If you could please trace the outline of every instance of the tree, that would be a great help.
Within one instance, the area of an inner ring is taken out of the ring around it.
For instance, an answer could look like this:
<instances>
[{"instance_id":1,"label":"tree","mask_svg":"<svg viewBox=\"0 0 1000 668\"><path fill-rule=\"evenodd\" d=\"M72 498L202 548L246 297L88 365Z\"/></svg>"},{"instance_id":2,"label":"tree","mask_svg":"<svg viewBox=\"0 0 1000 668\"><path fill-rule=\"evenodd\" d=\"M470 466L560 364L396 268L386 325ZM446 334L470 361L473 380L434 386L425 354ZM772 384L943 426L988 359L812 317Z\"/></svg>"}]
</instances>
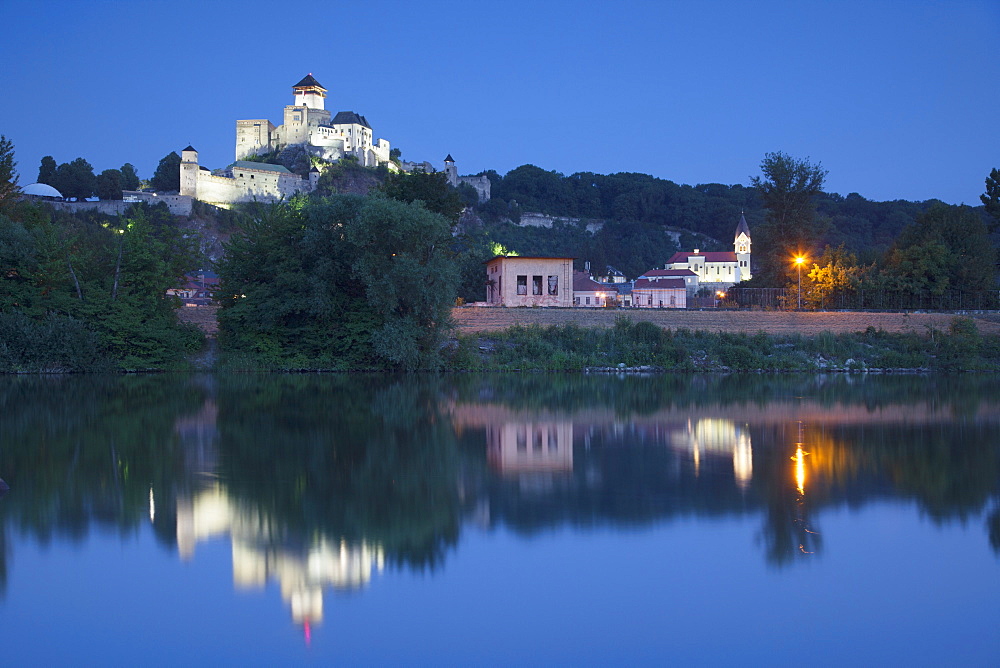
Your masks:
<instances>
[{"instance_id":1,"label":"tree","mask_svg":"<svg viewBox=\"0 0 1000 668\"><path fill-rule=\"evenodd\" d=\"M859 266L856 255L845 250L843 243L836 248L827 247L818 262L814 263L812 268L806 277L807 281L803 289L803 297L807 304L814 308L822 308L828 306L836 306L838 300L842 300L853 293L864 275L869 268Z\"/></svg>"},{"instance_id":2,"label":"tree","mask_svg":"<svg viewBox=\"0 0 1000 668\"><path fill-rule=\"evenodd\" d=\"M821 193L827 173L818 162L815 166L808 159L798 160L782 152L766 153L761 163L762 177L751 177L751 183L757 190L768 213L765 224L756 231L755 248L762 249L757 253L759 268L756 273L761 283L776 285L783 283L788 267L788 258L810 251L821 235L821 230L817 227L815 217L815 199Z\"/></svg>"},{"instance_id":3,"label":"tree","mask_svg":"<svg viewBox=\"0 0 1000 668\"><path fill-rule=\"evenodd\" d=\"M465 205L460 194L448 184L446 174L442 172L429 173L416 172L408 174L404 173L390 174L378 190L387 197L400 201L409 203L420 201L427 210L444 216L453 223L457 222Z\"/></svg>"},{"instance_id":4,"label":"tree","mask_svg":"<svg viewBox=\"0 0 1000 668\"><path fill-rule=\"evenodd\" d=\"M19 192L18 179L14 157L14 149L13 142L0 134L0 208L5 208L13 203Z\"/></svg>"},{"instance_id":5,"label":"tree","mask_svg":"<svg viewBox=\"0 0 1000 668\"><path fill-rule=\"evenodd\" d=\"M981 217L971 207L937 204L919 217L915 223L904 229L887 258L887 273L899 289L913 293L925 292L939 296L946 289L977 291L992 289L996 286L995 269L996 253L990 241L988 231Z\"/></svg>"},{"instance_id":6,"label":"tree","mask_svg":"<svg viewBox=\"0 0 1000 668\"><path fill-rule=\"evenodd\" d=\"M96 177L93 171L93 167L81 156L69 163L64 163L59 165L55 173L53 186L65 197L74 197L81 200L93 196L96 186Z\"/></svg>"},{"instance_id":7,"label":"tree","mask_svg":"<svg viewBox=\"0 0 1000 668\"><path fill-rule=\"evenodd\" d=\"M265 365L280 368L369 368L431 369L439 365L440 345L456 294L457 274L450 250L452 239L448 220L416 203L407 203L376 196L337 195L325 198L299 199L253 210L241 221L241 230L226 246L226 255L219 268L221 282L220 343L226 351L249 354Z\"/></svg>"},{"instance_id":8,"label":"tree","mask_svg":"<svg viewBox=\"0 0 1000 668\"><path fill-rule=\"evenodd\" d=\"M56 176L57 164L52 156L44 156L41 160L37 182L54 186Z\"/></svg>"},{"instance_id":9,"label":"tree","mask_svg":"<svg viewBox=\"0 0 1000 668\"><path fill-rule=\"evenodd\" d=\"M181 157L175 152L171 152L159 161L158 165L150 182L151 187L156 191L161 192L175 192L180 190L180 169Z\"/></svg>"},{"instance_id":10,"label":"tree","mask_svg":"<svg viewBox=\"0 0 1000 668\"><path fill-rule=\"evenodd\" d=\"M984 205L987 213L992 217L994 221L990 228L992 232L1000 228L1000 170L994 168L985 181L986 191L980 198Z\"/></svg>"},{"instance_id":11,"label":"tree","mask_svg":"<svg viewBox=\"0 0 1000 668\"><path fill-rule=\"evenodd\" d=\"M123 174L118 170L110 169L104 171L96 177L96 188L97 196L102 200L122 200L122 188Z\"/></svg>"},{"instance_id":12,"label":"tree","mask_svg":"<svg viewBox=\"0 0 1000 668\"><path fill-rule=\"evenodd\" d=\"M131 163L125 163L120 169L121 176L122 180L121 185L123 190L138 190L140 187L140 181L135 168Z\"/></svg>"}]
</instances>

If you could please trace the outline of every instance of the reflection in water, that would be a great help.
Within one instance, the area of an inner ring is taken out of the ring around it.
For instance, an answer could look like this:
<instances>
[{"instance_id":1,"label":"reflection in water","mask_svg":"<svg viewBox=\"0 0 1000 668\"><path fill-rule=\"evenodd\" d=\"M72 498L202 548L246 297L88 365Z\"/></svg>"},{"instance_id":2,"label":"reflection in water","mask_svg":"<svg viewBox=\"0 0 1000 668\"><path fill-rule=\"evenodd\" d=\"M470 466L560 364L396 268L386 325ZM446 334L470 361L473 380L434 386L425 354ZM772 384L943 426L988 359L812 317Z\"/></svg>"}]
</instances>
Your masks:
<instances>
[{"instance_id":1,"label":"reflection in water","mask_svg":"<svg viewBox=\"0 0 1000 668\"><path fill-rule=\"evenodd\" d=\"M750 434L745 427L737 426L732 420L720 418L706 418L694 420L689 419L684 430L676 430L669 436L672 447L691 452L696 475L700 472L702 454L714 456L723 455L731 458L735 482L741 488L746 488L752 479L753 467L753 457Z\"/></svg>"},{"instance_id":2,"label":"reflection in water","mask_svg":"<svg viewBox=\"0 0 1000 668\"><path fill-rule=\"evenodd\" d=\"M573 468L573 423L569 421L530 421L513 420L487 424L487 458L492 468L502 474L544 472L571 472Z\"/></svg>"},{"instance_id":3,"label":"reflection in water","mask_svg":"<svg viewBox=\"0 0 1000 668\"><path fill-rule=\"evenodd\" d=\"M606 378L546 376L377 377L373 376L275 376L0 379L0 475L13 489L0 500L0 592L6 582L7 556L27 534L46 544L55 536L80 541L97 524L131 537L148 518L159 541L185 559L192 559L200 542L218 536L231 540L234 585L259 587L276 580L294 619L304 624L323 618L323 590L363 588L382 568L438 569L469 522L530 535L554 527L649 526L680 517L732 516L761 521L764 559L779 566L822 550L815 522L825 510L893 498L916 504L935 523L973 520L985 528L993 549L1000 552L1000 454L996 435L1000 417L1000 383L991 377L939 378Z\"/></svg>"},{"instance_id":4,"label":"reflection in water","mask_svg":"<svg viewBox=\"0 0 1000 668\"><path fill-rule=\"evenodd\" d=\"M323 589L329 587L342 590L358 589L370 581L373 567L380 571L384 568L385 556L381 547L363 542L352 544L323 537L311 540L306 545L287 539L285 528L274 518L266 516L261 510L238 502L230 497L223 485L216 483L190 497L177 498L176 525L178 551L182 559L192 559L197 542L227 535L231 541L234 585L240 588L262 588L272 578L279 582L282 598L290 606L294 621L302 624L321 621L323 616Z\"/></svg>"}]
</instances>

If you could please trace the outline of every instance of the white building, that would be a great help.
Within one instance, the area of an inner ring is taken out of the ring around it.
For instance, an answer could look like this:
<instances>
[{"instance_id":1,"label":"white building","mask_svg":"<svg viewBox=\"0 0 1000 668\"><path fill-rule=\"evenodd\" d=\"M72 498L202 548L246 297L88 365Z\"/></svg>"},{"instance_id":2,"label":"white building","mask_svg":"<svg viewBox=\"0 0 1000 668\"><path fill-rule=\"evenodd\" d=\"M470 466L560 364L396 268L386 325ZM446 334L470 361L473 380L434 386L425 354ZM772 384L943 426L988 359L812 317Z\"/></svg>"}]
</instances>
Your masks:
<instances>
[{"instance_id":1,"label":"white building","mask_svg":"<svg viewBox=\"0 0 1000 668\"><path fill-rule=\"evenodd\" d=\"M696 249L692 252L678 252L668 260L665 270L689 270L697 276L697 285L701 288L707 288L712 291L725 290L737 283L751 278L751 243L750 232L744 216L741 214L734 241L734 252L702 252Z\"/></svg>"},{"instance_id":2,"label":"white building","mask_svg":"<svg viewBox=\"0 0 1000 668\"><path fill-rule=\"evenodd\" d=\"M310 178L305 179L291 172L283 166L257 162L237 161L218 174L212 172L198 163L198 153L191 145L182 150L180 168L180 195L223 207L236 203L255 201L270 202L287 198L299 192L309 192L314 189L320 173L314 169L310 174Z\"/></svg>"},{"instance_id":3,"label":"white building","mask_svg":"<svg viewBox=\"0 0 1000 668\"><path fill-rule=\"evenodd\" d=\"M640 308L687 308L687 291L684 281L679 278L661 278L657 279L639 278L634 283L631 292L631 302L633 307Z\"/></svg>"},{"instance_id":4,"label":"white building","mask_svg":"<svg viewBox=\"0 0 1000 668\"><path fill-rule=\"evenodd\" d=\"M327 90L310 74L293 86L293 103L284 107L283 124L275 127L268 119L248 119L236 121L236 160L301 144L312 154L331 162L349 156L356 158L361 165L372 167L390 162L390 145L386 139L373 139L373 130L365 117L353 111L341 111L331 118L331 111L324 109Z\"/></svg>"}]
</instances>

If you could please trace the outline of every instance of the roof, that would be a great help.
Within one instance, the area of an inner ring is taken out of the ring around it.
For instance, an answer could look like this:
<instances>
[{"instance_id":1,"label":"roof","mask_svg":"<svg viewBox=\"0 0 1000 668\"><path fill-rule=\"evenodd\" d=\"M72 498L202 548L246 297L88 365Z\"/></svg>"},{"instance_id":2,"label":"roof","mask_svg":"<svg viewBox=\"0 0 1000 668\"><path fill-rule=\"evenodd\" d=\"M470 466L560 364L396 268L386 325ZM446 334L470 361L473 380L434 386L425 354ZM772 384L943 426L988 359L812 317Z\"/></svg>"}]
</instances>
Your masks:
<instances>
[{"instance_id":1,"label":"roof","mask_svg":"<svg viewBox=\"0 0 1000 668\"><path fill-rule=\"evenodd\" d=\"M275 165L267 163L248 161L236 161L231 166L231 168L235 168L254 171L268 171L291 174L291 173L288 169L281 165Z\"/></svg>"},{"instance_id":2,"label":"roof","mask_svg":"<svg viewBox=\"0 0 1000 668\"><path fill-rule=\"evenodd\" d=\"M182 152L193 151L193 152L197 152L197 151L193 146L189 144L186 148L182 149Z\"/></svg>"},{"instance_id":3,"label":"roof","mask_svg":"<svg viewBox=\"0 0 1000 668\"><path fill-rule=\"evenodd\" d=\"M734 238L738 238L742 232L747 235L746 236L750 237L750 233L745 217L741 211L741 217L737 228L735 234Z\"/></svg>"},{"instance_id":4,"label":"roof","mask_svg":"<svg viewBox=\"0 0 1000 668\"><path fill-rule=\"evenodd\" d=\"M358 114L352 111L339 111L330 123L331 125L346 124L359 124L371 130L371 127L364 116Z\"/></svg>"},{"instance_id":5,"label":"roof","mask_svg":"<svg viewBox=\"0 0 1000 668\"><path fill-rule=\"evenodd\" d=\"M663 269L659 269L646 272L639 278L651 278L674 277L696 276L695 272L688 269L673 269L669 270Z\"/></svg>"},{"instance_id":6,"label":"roof","mask_svg":"<svg viewBox=\"0 0 1000 668\"><path fill-rule=\"evenodd\" d=\"M49 184L39 183L33 183L21 188L21 193L25 195L44 197L48 197L63 198L63 195L56 189Z\"/></svg>"},{"instance_id":7,"label":"roof","mask_svg":"<svg viewBox=\"0 0 1000 668\"><path fill-rule=\"evenodd\" d=\"M325 91L327 90L309 73L299 82L292 87L297 88L316 87L321 89Z\"/></svg>"},{"instance_id":8,"label":"roof","mask_svg":"<svg viewBox=\"0 0 1000 668\"><path fill-rule=\"evenodd\" d=\"M445 159L444 158L444 162L455 162L453 158L450 153L449 153Z\"/></svg>"},{"instance_id":9,"label":"roof","mask_svg":"<svg viewBox=\"0 0 1000 668\"><path fill-rule=\"evenodd\" d=\"M586 272L575 271L573 278L573 288L574 292L599 292L611 290L609 287L592 280Z\"/></svg>"},{"instance_id":10,"label":"roof","mask_svg":"<svg viewBox=\"0 0 1000 668\"><path fill-rule=\"evenodd\" d=\"M690 257L700 256L705 258L705 263L714 263L737 262L736 253L731 251L721 252L700 252L696 254L693 252L684 252L683 251L674 254L668 261L667 264L683 263L690 262Z\"/></svg>"},{"instance_id":11,"label":"roof","mask_svg":"<svg viewBox=\"0 0 1000 668\"><path fill-rule=\"evenodd\" d=\"M684 280L679 278L658 280L652 281L645 278L638 278L633 285L633 290L654 289L679 289L686 290Z\"/></svg>"},{"instance_id":12,"label":"roof","mask_svg":"<svg viewBox=\"0 0 1000 668\"><path fill-rule=\"evenodd\" d=\"M529 256L511 255L498 255L485 261L484 264L492 262L499 259L520 260L574 260L574 257Z\"/></svg>"}]
</instances>

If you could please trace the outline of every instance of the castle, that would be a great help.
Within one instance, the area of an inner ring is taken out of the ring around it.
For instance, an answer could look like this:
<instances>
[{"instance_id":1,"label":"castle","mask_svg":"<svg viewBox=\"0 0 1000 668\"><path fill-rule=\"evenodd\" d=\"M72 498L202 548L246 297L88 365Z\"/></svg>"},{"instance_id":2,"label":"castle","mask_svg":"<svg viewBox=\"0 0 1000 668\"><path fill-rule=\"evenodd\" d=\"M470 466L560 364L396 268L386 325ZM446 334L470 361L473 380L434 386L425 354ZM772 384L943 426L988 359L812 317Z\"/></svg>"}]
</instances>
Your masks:
<instances>
[{"instance_id":1,"label":"castle","mask_svg":"<svg viewBox=\"0 0 1000 668\"><path fill-rule=\"evenodd\" d=\"M180 169L180 195L221 206L250 201L276 201L300 192L307 193L315 190L320 174L315 166L306 178L300 177L283 166L247 160L256 156L300 145L311 155L329 163L351 156L362 166L371 167L386 165L391 171L436 171L429 163L401 163L399 167L391 159L389 142L384 139L374 140L371 126L365 117L353 111L340 111L334 117L325 107L326 89L310 74L293 86L293 103L284 108L284 124L276 126L267 119L236 120L235 162L224 169L213 172L199 164L197 151L190 145L182 151ZM448 183L455 188L464 182L475 189L481 203L490 200L490 182L488 177L459 176L450 153L445 160L445 171Z\"/></svg>"},{"instance_id":2,"label":"castle","mask_svg":"<svg viewBox=\"0 0 1000 668\"><path fill-rule=\"evenodd\" d=\"M390 162L390 144L385 138L374 141L372 128L364 116L352 111L340 111L331 120L331 112L325 109L326 90L310 73L293 87L293 103L284 107L283 124L276 127L267 119L236 120L235 160L239 161L251 156L283 149L288 146L303 144L312 155L330 162L349 156L355 157L362 166L373 167Z\"/></svg>"}]
</instances>

